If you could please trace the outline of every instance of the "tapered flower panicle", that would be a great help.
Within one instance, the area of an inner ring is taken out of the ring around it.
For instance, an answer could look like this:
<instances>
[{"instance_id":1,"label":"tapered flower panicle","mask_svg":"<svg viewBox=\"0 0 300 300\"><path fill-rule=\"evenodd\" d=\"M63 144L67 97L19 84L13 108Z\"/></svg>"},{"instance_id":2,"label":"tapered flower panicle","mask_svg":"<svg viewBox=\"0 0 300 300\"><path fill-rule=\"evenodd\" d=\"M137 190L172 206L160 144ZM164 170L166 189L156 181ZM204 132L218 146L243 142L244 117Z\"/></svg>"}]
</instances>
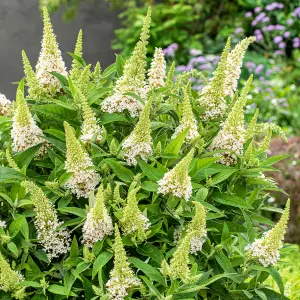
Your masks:
<instances>
[{"instance_id":1,"label":"tapered flower panicle","mask_svg":"<svg viewBox=\"0 0 300 300\"><path fill-rule=\"evenodd\" d=\"M81 128L81 133L80 140L85 143L88 142L92 142L94 139L97 143L98 142L102 139L101 132L101 128L97 121L96 117L91 107L90 107L86 98L79 88L75 87L76 92L76 96L78 100L78 101L81 105L81 108L83 116L83 122Z\"/></svg>"},{"instance_id":2,"label":"tapered flower panicle","mask_svg":"<svg viewBox=\"0 0 300 300\"><path fill-rule=\"evenodd\" d=\"M250 37L244 39L236 45L234 49L228 54L226 70L225 87L225 96L230 96L231 98L234 94L234 93L237 88L237 83L241 73L241 69L243 60L247 49L250 44L255 41L256 37Z\"/></svg>"},{"instance_id":3,"label":"tapered flower panicle","mask_svg":"<svg viewBox=\"0 0 300 300\"><path fill-rule=\"evenodd\" d=\"M190 141L200 135L199 134L197 128L197 122L195 118L193 113L192 108L190 101L190 86L188 85L186 89L184 91L184 99L182 105L182 117L180 123L180 125L176 128L174 133L171 138L174 138L183 131L189 128L186 138L189 142Z\"/></svg>"},{"instance_id":4,"label":"tapered flower panicle","mask_svg":"<svg viewBox=\"0 0 300 300\"><path fill-rule=\"evenodd\" d=\"M53 205L49 199L45 195L43 191L36 185L33 182L27 181L21 183L30 193L36 215L34 223L37 231L37 237L39 241L47 255L50 260L68 252L70 247L70 235L69 231L65 228L57 230L60 225L64 224L58 220L57 213Z\"/></svg>"},{"instance_id":5,"label":"tapered flower panicle","mask_svg":"<svg viewBox=\"0 0 300 300\"><path fill-rule=\"evenodd\" d=\"M279 259L280 255L280 249L282 248L283 244L282 244L286 230L287 225L289 217L290 205L290 200L287 200L286 207L278 223L269 231L265 233L262 238L256 240L251 244L247 246L245 250L249 251L250 257L257 259L265 268L271 265L275 265Z\"/></svg>"},{"instance_id":6,"label":"tapered flower panicle","mask_svg":"<svg viewBox=\"0 0 300 300\"><path fill-rule=\"evenodd\" d=\"M203 117L205 120L217 118L223 116L227 108L226 103L224 99L225 95L225 84L226 76L227 62L228 54L230 50L230 39L228 39L225 48L222 53L220 61L216 70L213 74L213 77L209 84L205 86L201 92L199 100L200 105L205 108L205 112Z\"/></svg>"},{"instance_id":7,"label":"tapered flower panicle","mask_svg":"<svg viewBox=\"0 0 300 300\"><path fill-rule=\"evenodd\" d=\"M259 111L260 110L256 109L255 113L252 118L248 126L246 131L245 140L247 140L254 137L254 136L257 132L256 131L256 124L259 113Z\"/></svg>"},{"instance_id":8,"label":"tapered flower panicle","mask_svg":"<svg viewBox=\"0 0 300 300\"><path fill-rule=\"evenodd\" d=\"M18 285L24 280L23 276L18 272L13 270L9 264L5 259L1 253L0 254L0 290L2 290L5 292L14 292L18 289Z\"/></svg>"},{"instance_id":9,"label":"tapered flower panicle","mask_svg":"<svg viewBox=\"0 0 300 300\"><path fill-rule=\"evenodd\" d=\"M114 267L110 274L110 278L106 285L108 291L110 295L110 299L123 300L128 294L130 290L140 285L139 279L135 277L133 272L129 266L129 264L124 247L122 241L119 230L117 225L115 225L115 231L114 254Z\"/></svg>"},{"instance_id":10,"label":"tapered flower panicle","mask_svg":"<svg viewBox=\"0 0 300 300\"><path fill-rule=\"evenodd\" d=\"M147 162L148 157L152 154L152 140L150 128L150 113L152 102L151 98L146 104L136 125L134 129L128 138L123 142L122 147L124 154L125 159L129 165L136 165L137 163L136 157L138 157Z\"/></svg>"},{"instance_id":11,"label":"tapered flower panicle","mask_svg":"<svg viewBox=\"0 0 300 300\"><path fill-rule=\"evenodd\" d=\"M188 266L190 262L189 257L191 241L192 238L194 233L192 232L186 235L182 242L178 247L174 253L172 258L170 262L169 271L169 276L173 279L180 279L185 283L189 282L189 279L190 271Z\"/></svg>"},{"instance_id":12,"label":"tapered flower panicle","mask_svg":"<svg viewBox=\"0 0 300 300\"><path fill-rule=\"evenodd\" d=\"M173 62L169 69L167 76L166 82L166 86L168 87L172 87L174 83L175 67L175 62Z\"/></svg>"},{"instance_id":13,"label":"tapered flower panicle","mask_svg":"<svg viewBox=\"0 0 300 300\"><path fill-rule=\"evenodd\" d=\"M48 12L45 7L43 11L44 21L44 29L43 34L42 47L37 65L36 66L36 75L40 85L45 93L49 95L54 95L61 91L61 86L59 82L50 72L55 72L59 73L64 76L67 76L66 68L59 49L49 16Z\"/></svg>"},{"instance_id":14,"label":"tapered flower panicle","mask_svg":"<svg viewBox=\"0 0 300 300\"><path fill-rule=\"evenodd\" d=\"M245 142L246 131L244 125L244 114L243 109L247 101L247 95L249 91L252 82L253 76L250 76L244 87L238 100L237 100L228 116L227 120L222 124L221 129L211 144L210 149L215 150L229 150L228 152L222 153L222 157L219 161L220 163L228 165L232 165L236 164L237 159L237 155L243 155L243 146Z\"/></svg>"},{"instance_id":15,"label":"tapered flower panicle","mask_svg":"<svg viewBox=\"0 0 300 300\"><path fill-rule=\"evenodd\" d=\"M88 198L90 193L95 187L99 181L99 177L95 170L93 170L93 164L91 159L85 151L78 140L77 140L72 127L66 122L64 122L65 133L66 137L66 159L65 168L67 172L71 172L73 173L65 185L67 189L78 197L83 197Z\"/></svg>"},{"instance_id":16,"label":"tapered flower panicle","mask_svg":"<svg viewBox=\"0 0 300 300\"><path fill-rule=\"evenodd\" d=\"M134 97L130 95L124 95L127 93L133 93L140 97L145 103L147 99L146 95L149 89L147 86L145 79L147 46L149 37L149 31L151 19L151 8L149 7L147 15L145 19L140 37L140 39L135 47L132 55L125 64L123 74L118 80L114 89L113 95L105 99L102 103L102 110L110 113L128 111L131 116L137 116L141 111L143 107L141 103Z\"/></svg>"},{"instance_id":17,"label":"tapered flower panicle","mask_svg":"<svg viewBox=\"0 0 300 300\"><path fill-rule=\"evenodd\" d=\"M16 171L20 172L20 169L14 160L11 153L9 149L6 149L6 157L8 164L11 168L16 170Z\"/></svg>"},{"instance_id":18,"label":"tapered flower panicle","mask_svg":"<svg viewBox=\"0 0 300 300\"><path fill-rule=\"evenodd\" d=\"M4 116L10 114L11 110L11 102L7 99L5 95L0 93L0 116Z\"/></svg>"},{"instance_id":19,"label":"tapered flower panicle","mask_svg":"<svg viewBox=\"0 0 300 300\"><path fill-rule=\"evenodd\" d=\"M82 66L78 60L74 58L72 62L72 67L70 71L70 76L72 79L75 82L79 80L82 70ZM82 30L80 30L78 34L78 35L74 51L74 54L80 58L82 58L82 51L83 45L82 34Z\"/></svg>"},{"instance_id":20,"label":"tapered flower panicle","mask_svg":"<svg viewBox=\"0 0 300 300\"><path fill-rule=\"evenodd\" d=\"M150 68L148 73L150 86L154 88L157 88L162 87L165 85L166 71L166 63L163 52L161 48L155 48L154 56L152 61L151 64L151 68Z\"/></svg>"},{"instance_id":21,"label":"tapered flower panicle","mask_svg":"<svg viewBox=\"0 0 300 300\"><path fill-rule=\"evenodd\" d=\"M87 218L83 227L83 243L88 247L92 247L96 242L104 239L106 235L111 235L113 232L113 226L111 217L109 215L104 203L103 191L102 184L98 190L94 205L91 209L87 216Z\"/></svg>"},{"instance_id":22,"label":"tapered flower panicle","mask_svg":"<svg viewBox=\"0 0 300 300\"><path fill-rule=\"evenodd\" d=\"M13 118L13 122L11 134L13 142L12 147L15 152L21 152L31 147L35 146L39 144L44 143L44 144L39 151L39 155L45 152L45 140L41 137L43 134L42 130L37 126L30 112L29 108L22 92L18 90L17 94L16 107Z\"/></svg>"},{"instance_id":23,"label":"tapered flower panicle","mask_svg":"<svg viewBox=\"0 0 300 300\"><path fill-rule=\"evenodd\" d=\"M138 187L130 192L127 199L127 203L123 211L123 215L121 220L122 228L125 234L131 234L135 235L141 242L147 238L147 230L149 229L150 225L148 218L143 215L139 209L138 204L138 202L136 198L136 194L139 189Z\"/></svg>"},{"instance_id":24,"label":"tapered flower panicle","mask_svg":"<svg viewBox=\"0 0 300 300\"><path fill-rule=\"evenodd\" d=\"M198 202L193 202L194 206L195 204L196 211L194 216L188 227L188 233L193 232L193 234L191 238L190 248L190 252L193 254L198 252L202 250L202 246L205 240L207 235L206 224L206 212L204 206L202 205Z\"/></svg>"},{"instance_id":25,"label":"tapered flower panicle","mask_svg":"<svg viewBox=\"0 0 300 300\"><path fill-rule=\"evenodd\" d=\"M194 150L192 149L173 169L166 173L162 179L158 181L159 189L158 187L158 192L164 195L169 194L179 198L183 198L187 201L191 197L192 191L191 177L188 174L188 169L191 162L194 154Z\"/></svg>"},{"instance_id":26,"label":"tapered flower panicle","mask_svg":"<svg viewBox=\"0 0 300 300\"><path fill-rule=\"evenodd\" d=\"M35 99L39 99L43 97L42 89L41 88L39 82L27 56L24 50L22 50L22 56L24 72L26 81L28 88L28 93L30 98Z\"/></svg>"}]
</instances>

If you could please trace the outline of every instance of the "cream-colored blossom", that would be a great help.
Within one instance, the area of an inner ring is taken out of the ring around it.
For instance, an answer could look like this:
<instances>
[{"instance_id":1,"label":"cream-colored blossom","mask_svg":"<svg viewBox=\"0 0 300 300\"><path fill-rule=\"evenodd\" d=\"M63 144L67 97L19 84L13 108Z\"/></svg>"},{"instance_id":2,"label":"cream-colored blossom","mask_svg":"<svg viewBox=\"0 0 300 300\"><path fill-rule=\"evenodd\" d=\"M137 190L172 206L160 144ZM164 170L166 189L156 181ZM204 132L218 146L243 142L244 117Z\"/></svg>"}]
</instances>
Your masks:
<instances>
[{"instance_id":1,"label":"cream-colored blossom","mask_svg":"<svg viewBox=\"0 0 300 300\"><path fill-rule=\"evenodd\" d=\"M228 165L232 165L236 164L237 160L237 155L243 155L243 146L245 142L245 138L246 132L244 125L244 113L243 109L247 101L247 94L250 88L253 77L250 76L243 89L239 98L234 105L225 122L221 125L221 129L215 138L210 146L210 150L230 150L227 152L222 153L222 157L219 161L220 163Z\"/></svg>"},{"instance_id":2,"label":"cream-colored blossom","mask_svg":"<svg viewBox=\"0 0 300 300\"><path fill-rule=\"evenodd\" d=\"M234 93L237 88L238 82L239 76L240 78L242 64L245 53L248 47L251 43L255 41L256 37L250 37L244 39L238 43L232 51L228 54L225 75L226 73L225 82L225 96L230 96L231 98L234 94Z\"/></svg>"},{"instance_id":3,"label":"cream-colored blossom","mask_svg":"<svg viewBox=\"0 0 300 300\"><path fill-rule=\"evenodd\" d=\"M189 84L185 90L184 88L184 99L182 105L182 117L180 123L180 124L175 130L174 134L172 135L172 139L173 139L180 134L180 133L188 128L188 132L186 138L189 141L199 136L199 134L197 128L197 122L194 116L191 104L190 101L189 86Z\"/></svg>"},{"instance_id":4,"label":"cream-colored blossom","mask_svg":"<svg viewBox=\"0 0 300 300\"><path fill-rule=\"evenodd\" d=\"M66 137L66 147L67 149L65 167L66 171L73 173L66 183L65 187L78 197L83 197L88 198L90 193L96 186L99 182L99 176L93 168L94 167L91 159L85 151L79 141L77 140L72 127L66 122L64 122L65 133Z\"/></svg>"},{"instance_id":5,"label":"cream-colored blossom","mask_svg":"<svg viewBox=\"0 0 300 300\"><path fill-rule=\"evenodd\" d=\"M187 232L189 233L193 233L191 238L190 247L190 251L193 255L194 254L202 250L202 246L205 241L207 235L206 224L206 211L203 205L202 205L198 202L192 202L195 206L196 210L195 214L192 220L188 226L188 228Z\"/></svg>"},{"instance_id":6,"label":"cream-colored blossom","mask_svg":"<svg viewBox=\"0 0 300 300\"><path fill-rule=\"evenodd\" d=\"M169 194L179 198L183 198L187 201L191 197L192 191L191 177L188 174L188 169L191 162L194 154L194 150L192 149L173 169L166 173L162 179L158 181L158 193L165 195Z\"/></svg>"},{"instance_id":7,"label":"cream-colored blossom","mask_svg":"<svg viewBox=\"0 0 300 300\"><path fill-rule=\"evenodd\" d=\"M129 262L127 258L120 234L117 224L115 226L115 231L114 254L114 267L110 273L110 277L108 283L107 281L106 287L110 295L110 300L122 300L128 295L129 291L141 284L139 278L135 277L133 271L129 266Z\"/></svg>"},{"instance_id":8,"label":"cream-colored blossom","mask_svg":"<svg viewBox=\"0 0 300 300\"><path fill-rule=\"evenodd\" d=\"M226 88L225 84L226 76L227 62L228 54L230 50L230 40L229 38L222 53L220 61L217 68L213 74L213 77L209 83L209 84L204 87L200 93L199 103L205 110L203 117L205 120L209 120L217 118L222 117L226 111L227 105L224 98L225 96L225 88Z\"/></svg>"},{"instance_id":9,"label":"cream-colored blossom","mask_svg":"<svg viewBox=\"0 0 300 300\"><path fill-rule=\"evenodd\" d=\"M40 188L32 182L26 181L21 183L30 193L36 215L34 223L37 231L37 238L42 246L47 255L50 260L68 252L70 247L70 233L66 228L58 229L63 223L59 221L55 208L49 199L45 195L41 188Z\"/></svg>"},{"instance_id":10,"label":"cream-colored blossom","mask_svg":"<svg viewBox=\"0 0 300 300\"><path fill-rule=\"evenodd\" d=\"M36 75L40 85L43 91L47 94L52 96L61 91L61 86L57 78L52 75L51 72L55 72L59 73L64 76L67 76L66 68L59 49L49 16L48 12L45 7L43 11L44 21L44 29L42 43L42 47L37 65L36 66Z\"/></svg>"},{"instance_id":11,"label":"cream-colored blossom","mask_svg":"<svg viewBox=\"0 0 300 300\"><path fill-rule=\"evenodd\" d=\"M104 239L106 235L111 235L113 232L113 226L111 217L109 215L104 203L103 190L102 184L98 190L94 205L91 209L87 216L86 220L83 227L83 243L88 247L92 247L96 242Z\"/></svg>"},{"instance_id":12,"label":"cream-colored blossom","mask_svg":"<svg viewBox=\"0 0 300 300\"><path fill-rule=\"evenodd\" d=\"M151 19L151 8L149 7L147 15L145 19L140 38L134 49L132 56L125 63L123 74L117 81L112 96L110 96L103 101L101 105L103 111L110 113L119 113L127 110L133 118L141 113L143 106L141 102L131 95L125 93L133 93L140 97L142 101L146 102L149 89L146 83L145 77L146 67L146 59L147 47L149 36L149 31Z\"/></svg>"},{"instance_id":13,"label":"cream-colored blossom","mask_svg":"<svg viewBox=\"0 0 300 300\"><path fill-rule=\"evenodd\" d=\"M20 287L18 287L21 282L24 281L24 276L23 278L22 274L17 271L14 271L9 264L5 259L1 253L0 254L0 290L4 291L5 292L15 292Z\"/></svg>"},{"instance_id":14,"label":"cream-colored blossom","mask_svg":"<svg viewBox=\"0 0 300 300\"><path fill-rule=\"evenodd\" d=\"M130 136L123 142L122 147L124 154L125 159L129 165L136 165L137 163L136 157L138 157L147 162L148 157L152 154L152 140L150 128L151 124L150 123L150 113L152 101L150 99L145 106L141 114L140 118Z\"/></svg>"},{"instance_id":15,"label":"cream-colored blossom","mask_svg":"<svg viewBox=\"0 0 300 300\"><path fill-rule=\"evenodd\" d=\"M287 225L289 217L290 207L290 200L287 200L286 207L278 223L271 230L264 233L263 237L255 240L252 244L248 245L245 250L249 253L252 258L256 259L265 267L271 266L276 264L279 259L280 255L280 249L282 248L283 244L282 244L286 230Z\"/></svg>"},{"instance_id":16,"label":"cream-colored blossom","mask_svg":"<svg viewBox=\"0 0 300 300\"><path fill-rule=\"evenodd\" d=\"M151 61L151 66L148 72L150 86L156 88L162 87L165 85L166 71L166 63L163 52L161 48L155 48L154 56L152 62Z\"/></svg>"},{"instance_id":17,"label":"cream-colored blossom","mask_svg":"<svg viewBox=\"0 0 300 300\"><path fill-rule=\"evenodd\" d=\"M5 95L0 93L0 116L4 116L10 114L11 110L11 102L7 99Z\"/></svg>"},{"instance_id":18,"label":"cream-colored blossom","mask_svg":"<svg viewBox=\"0 0 300 300\"><path fill-rule=\"evenodd\" d=\"M125 234L131 234L137 237L139 241L144 241L147 237L147 231L150 227L150 223L147 217L143 215L139 209L138 204L138 202L136 198L136 194L139 189L138 187L130 192L127 199L127 203L124 209L123 208L123 213L121 221L122 230L123 230Z\"/></svg>"},{"instance_id":19,"label":"cream-colored blossom","mask_svg":"<svg viewBox=\"0 0 300 300\"><path fill-rule=\"evenodd\" d=\"M43 133L41 129L37 126L30 112L29 108L22 92L18 91L17 93L16 108L14 112L12 129L11 133L12 141L12 147L14 152L20 152L24 151L29 148L37 145L43 143L43 145L39 150L38 154L43 154L46 149L46 144L45 139L42 138Z\"/></svg>"}]
</instances>

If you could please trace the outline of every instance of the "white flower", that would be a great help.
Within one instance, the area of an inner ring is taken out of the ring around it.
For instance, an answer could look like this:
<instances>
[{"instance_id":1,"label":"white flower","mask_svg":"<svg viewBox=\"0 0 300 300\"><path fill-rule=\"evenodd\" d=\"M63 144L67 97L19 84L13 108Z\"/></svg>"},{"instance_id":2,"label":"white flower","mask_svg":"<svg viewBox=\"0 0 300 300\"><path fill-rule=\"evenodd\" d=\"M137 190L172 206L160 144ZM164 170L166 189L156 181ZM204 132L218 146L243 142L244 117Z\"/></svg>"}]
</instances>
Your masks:
<instances>
[{"instance_id":1,"label":"white flower","mask_svg":"<svg viewBox=\"0 0 300 300\"><path fill-rule=\"evenodd\" d=\"M0 228L2 228L2 229L6 228L6 222L5 221L1 221L0 219Z\"/></svg>"},{"instance_id":2,"label":"white flower","mask_svg":"<svg viewBox=\"0 0 300 300\"><path fill-rule=\"evenodd\" d=\"M154 56L152 61L151 63L151 67L148 73L150 86L155 87L153 88L163 87L165 84L164 79L165 81L166 75L166 63L165 61L163 52L161 48L155 48Z\"/></svg>"},{"instance_id":3,"label":"white flower","mask_svg":"<svg viewBox=\"0 0 300 300\"><path fill-rule=\"evenodd\" d=\"M11 108L11 103L5 96L5 95L0 93L0 115L3 116L7 115L10 112Z\"/></svg>"}]
</instances>

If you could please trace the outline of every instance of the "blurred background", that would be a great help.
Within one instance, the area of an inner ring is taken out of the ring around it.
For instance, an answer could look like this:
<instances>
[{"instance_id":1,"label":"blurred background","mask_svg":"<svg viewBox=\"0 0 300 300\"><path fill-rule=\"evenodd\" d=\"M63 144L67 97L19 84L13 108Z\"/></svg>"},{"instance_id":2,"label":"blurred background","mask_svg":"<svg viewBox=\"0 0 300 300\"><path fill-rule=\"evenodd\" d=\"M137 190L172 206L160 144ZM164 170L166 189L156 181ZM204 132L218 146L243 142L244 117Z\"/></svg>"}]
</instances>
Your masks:
<instances>
[{"instance_id":1,"label":"blurred background","mask_svg":"<svg viewBox=\"0 0 300 300\"><path fill-rule=\"evenodd\" d=\"M195 68L202 71L205 76L210 77L220 58L220 54L229 36L233 46L246 36L256 36L256 42L250 48L245 57L241 85L253 73L255 77L246 110L246 118L249 120L257 108L260 109L260 122L273 122L282 127L288 138L288 144L278 138L274 138L271 143L271 155L279 155L288 153L289 157L276 165L281 172L271 174L286 193L271 191L267 201L274 203L275 208L282 208L288 196L292 199L291 217L286 241L300 245L300 67L300 0L275 1L262 0L121 0L0 0L0 93L6 94L10 99L14 99L15 87L10 83L21 79L23 75L21 59L21 49L25 50L33 66L38 58L42 33L42 20L39 12L45 5L51 13L52 23L65 60L68 66L71 60L66 51L73 51L79 29L83 29L84 39L84 59L89 63L94 63L99 60L103 69L115 61L115 53L119 53L126 59L130 54L137 41L148 5L152 5L152 14L151 35L149 47L149 61L156 47L163 48L168 64L175 59L177 74ZM282 267L281 271L288 277L295 276L299 298L293 299L300 299L300 260L299 249L296 245L294 255L287 258L294 263ZM199 90L204 86L201 79L191 78L194 89ZM274 222L278 217L277 213L271 212Z\"/></svg>"}]
</instances>

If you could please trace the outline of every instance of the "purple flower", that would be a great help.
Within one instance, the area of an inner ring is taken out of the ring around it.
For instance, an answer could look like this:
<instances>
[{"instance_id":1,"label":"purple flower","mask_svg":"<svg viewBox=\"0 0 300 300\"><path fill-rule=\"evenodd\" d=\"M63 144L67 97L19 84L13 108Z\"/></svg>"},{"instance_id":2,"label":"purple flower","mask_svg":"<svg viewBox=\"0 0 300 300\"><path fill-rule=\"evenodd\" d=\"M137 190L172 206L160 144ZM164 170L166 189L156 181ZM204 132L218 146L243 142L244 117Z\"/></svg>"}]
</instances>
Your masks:
<instances>
[{"instance_id":1,"label":"purple flower","mask_svg":"<svg viewBox=\"0 0 300 300\"><path fill-rule=\"evenodd\" d=\"M268 25L267 27L266 25L266 30L270 32L271 31L275 30L276 28L276 26L274 25Z\"/></svg>"},{"instance_id":2,"label":"purple flower","mask_svg":"<svg viewBox=\"0 0 300 300\"><path fill-rule=\"evenodd\" d=\"M290 32L288 31L286 31L283 36L285 37L283 38L289 38L290 36Z\"/></svg>"},{"instance_id":3,"label":"purple flower","mask_svg":"<svg viewBox=\"0 0 300 300\"><path fill-rule=\"evenodd\" d=\"M254 62L250 61L249 61L245 63L245 66L249 69L254 69L255 67L256 66Z\"/></svg>"},{"instance_id":4,"label":"purple flower","mask_svg":"<svg viewBox=\"0 0 300 300\"><path fill-rule=\"evenodd\" d=\"M201 70L211 70L212 68L213 67L209 64L202 64L204 65L200 65L199 68Z\"/></svg>"},{"instance_id":5,"label":"purple flower","mask_svg":"<svg viewBox=\"0 0 300 300\"><path fill-rule=\"evenodd\" d=\"M277 24L278 25L274 25L276 30L285 30L285 26Z\"/></svg>"},{"instance_id":6,"label":"purple flower","mask_svg":"<svg viewBox=\"0 0 300 300\"><path fill-rule=\"evenodd\" d=\"M266 72L267 77L268 76L272 75L273 71L272 69L267 69Z\"/></svg>"},{"instance_id":7,"label":"purple flower","mask_svg":"<svg viewBox=\"0 0 300 300\"><path fill-rule=\"evenodd\" d=\"M207 62L207 59L203 56L199 56L195 58L194 57L194 61L198 63L203 63Z\"/></svg>"},{"instance_id":8,"label":"purple flower","mask_svg":"<svg viewBox=\"0 0 300 300\"><path fill-rule=\"evenodd\" d=\"M256 37L256 41L258 42L262 40L263 40L263 35L262 34L258 34L254 37Z\"/></svg>"},{"instance_id":9,"label":"purple flower","mask_svg":"<svg viewBox=\"0 0 300 300\"><path fill-rule=\"evenodd\" d=\"M177 66L175 69L177 70L175 71L182 72L188 71L187 67L183 65L179 65L181 66Z\"/></svg>"},{"instance_id":10,"label":"purple flower","mask_svg":"<svg viewBox=\"0 0 300 300\"><path fill-rule=\"evenodd\" d=\"M167 56L174 57L175 53L175 52L178 48L178 44L174 43L170 44L167 48L163 49L163 53Z\"/></svg>"},{"instance_id":11,"label":"purple flower","mask_svg":"<svg viewBox=\"0 0 300 300\"><path fill-rule=\"evenodd\" d=\"M275 10L276 9L283 9L284 7L285 6L281 3L274 2L266 6L266 10L271 11Z\"/></svg>"},{"instance_id":12,"label":"purple flower","mask_svg":"<svg viewBox=\"0 0 300 300\"><path fill-rule=\"evenodd\" d=\"M197 49L190 49L189 53L191 54L189 55L196 56L197 56L201 54L201 50Z\"/></svg>"},{"instance_id":13,"label":"purple flower","mask_svg":"<svg viewBox=\"0 0 300 300\"><path fill-rule=\"evenodd\" d=\"M275 36L273 40L275 44L277 44L281 42L282 42L283 38L282 36Z\"/></svg>"},{"instance_id":14,"label":"purple flower","mask_svg":"<svg viewBox=\"0 0 300 300\"><path fill-rule=\"evenodd\" d=\"M296 37L293 39L293 47L295 48L299 48L300 46L300 38Z\"/></svg>"},{"instance_id":15,"label":"purple flower","mask_svg":"<svg viewBox=\"0 0 300 300\"><path fill-rule=\"evenodd\" d=\"M276 50L275 52L274 50L274 55L278 56L276 55L282 55L285 53L281 50Z\"/></svg>"},{"instance_id":16,"label":"purple flower","mask_svg":"<svg viewBox=\"0 0 300 300\"><path fill-rule=\"evenodd\" d=\"M262 19L262 23L266 23L270 21L270 18L267 16Z\"/></svg>"},{"instance_id":17,"label":"purple flower","mask_svg":"<svg viewBox=\"0 0 300 300\"><path fill-rule=\"evenodd\" d=\"M256 19L252 21L251 24L253 27L257 25L258 22L256 20Z\"/></svg>"},{"instance_id":18,"label":"purple flower","mask_svg":"<svg viewBox=\"0 0 300 300\"><path fill-rule=\"evenodd\" d=\"M243 32L243 28L239 27L235 29L234 34L238 34Z\"/></svg>"},{"instance_id":19,"label":"purple flower","mask_svg":"<svg viewBox=\"0 0 300 300\"><path fill-rule=\"evenodd\" d=\"M293 24L293 20L291 19L289 19L285 22L289 25Z\"/></svg>"},{"instance_id":20,"label":"purple flower","mask_svg":"<svg viewBox=\"0 0 300 300\"><path fill-rule=\"evenodd\" d=\"M298 8L295 8L294 13L293 11L292 16L296 17L300 17L300 7L296 7Z\"/></svg>"},{"instance_id":21,"label":"purple flower","mask_svg":"<svg viewBox=\"0 0 300 300\"><path fill-rule=\"evenodd\" d=\"M264 65L263 64L259 64L255 69L255 74L260 74L264 68Z\"/></svg>"},{"instance_id":22,"label":"purple flower","mask_svg":"<svg viewBox=\"0 0 300 300\"><path fill-rule=\"evenodd\" d=\"M286 43L284 42L280 42L278 46L280 49L285 49L286 47Z\"/></svg>"},{"instance_id":23,"label":"purple flower","mask_svg":"<svg viewBox=\"0 0 300 300\"><path fill-rule=\"evenodd\" d=\"M253 12L250 11L246 12L245 17L247 18L251 18L253 14L251 13Z\"/></svg>"},{"instance_id":24,"label":"purple flower","mask_svg":"<svg viewBox=\"0 0 300 300\"><path fill-rule=\"evenodd\" d=\"M262 10L262 8L260 7L255 7L254 12L257 13L261 12Z\"/></svg>"}]
</instances>

